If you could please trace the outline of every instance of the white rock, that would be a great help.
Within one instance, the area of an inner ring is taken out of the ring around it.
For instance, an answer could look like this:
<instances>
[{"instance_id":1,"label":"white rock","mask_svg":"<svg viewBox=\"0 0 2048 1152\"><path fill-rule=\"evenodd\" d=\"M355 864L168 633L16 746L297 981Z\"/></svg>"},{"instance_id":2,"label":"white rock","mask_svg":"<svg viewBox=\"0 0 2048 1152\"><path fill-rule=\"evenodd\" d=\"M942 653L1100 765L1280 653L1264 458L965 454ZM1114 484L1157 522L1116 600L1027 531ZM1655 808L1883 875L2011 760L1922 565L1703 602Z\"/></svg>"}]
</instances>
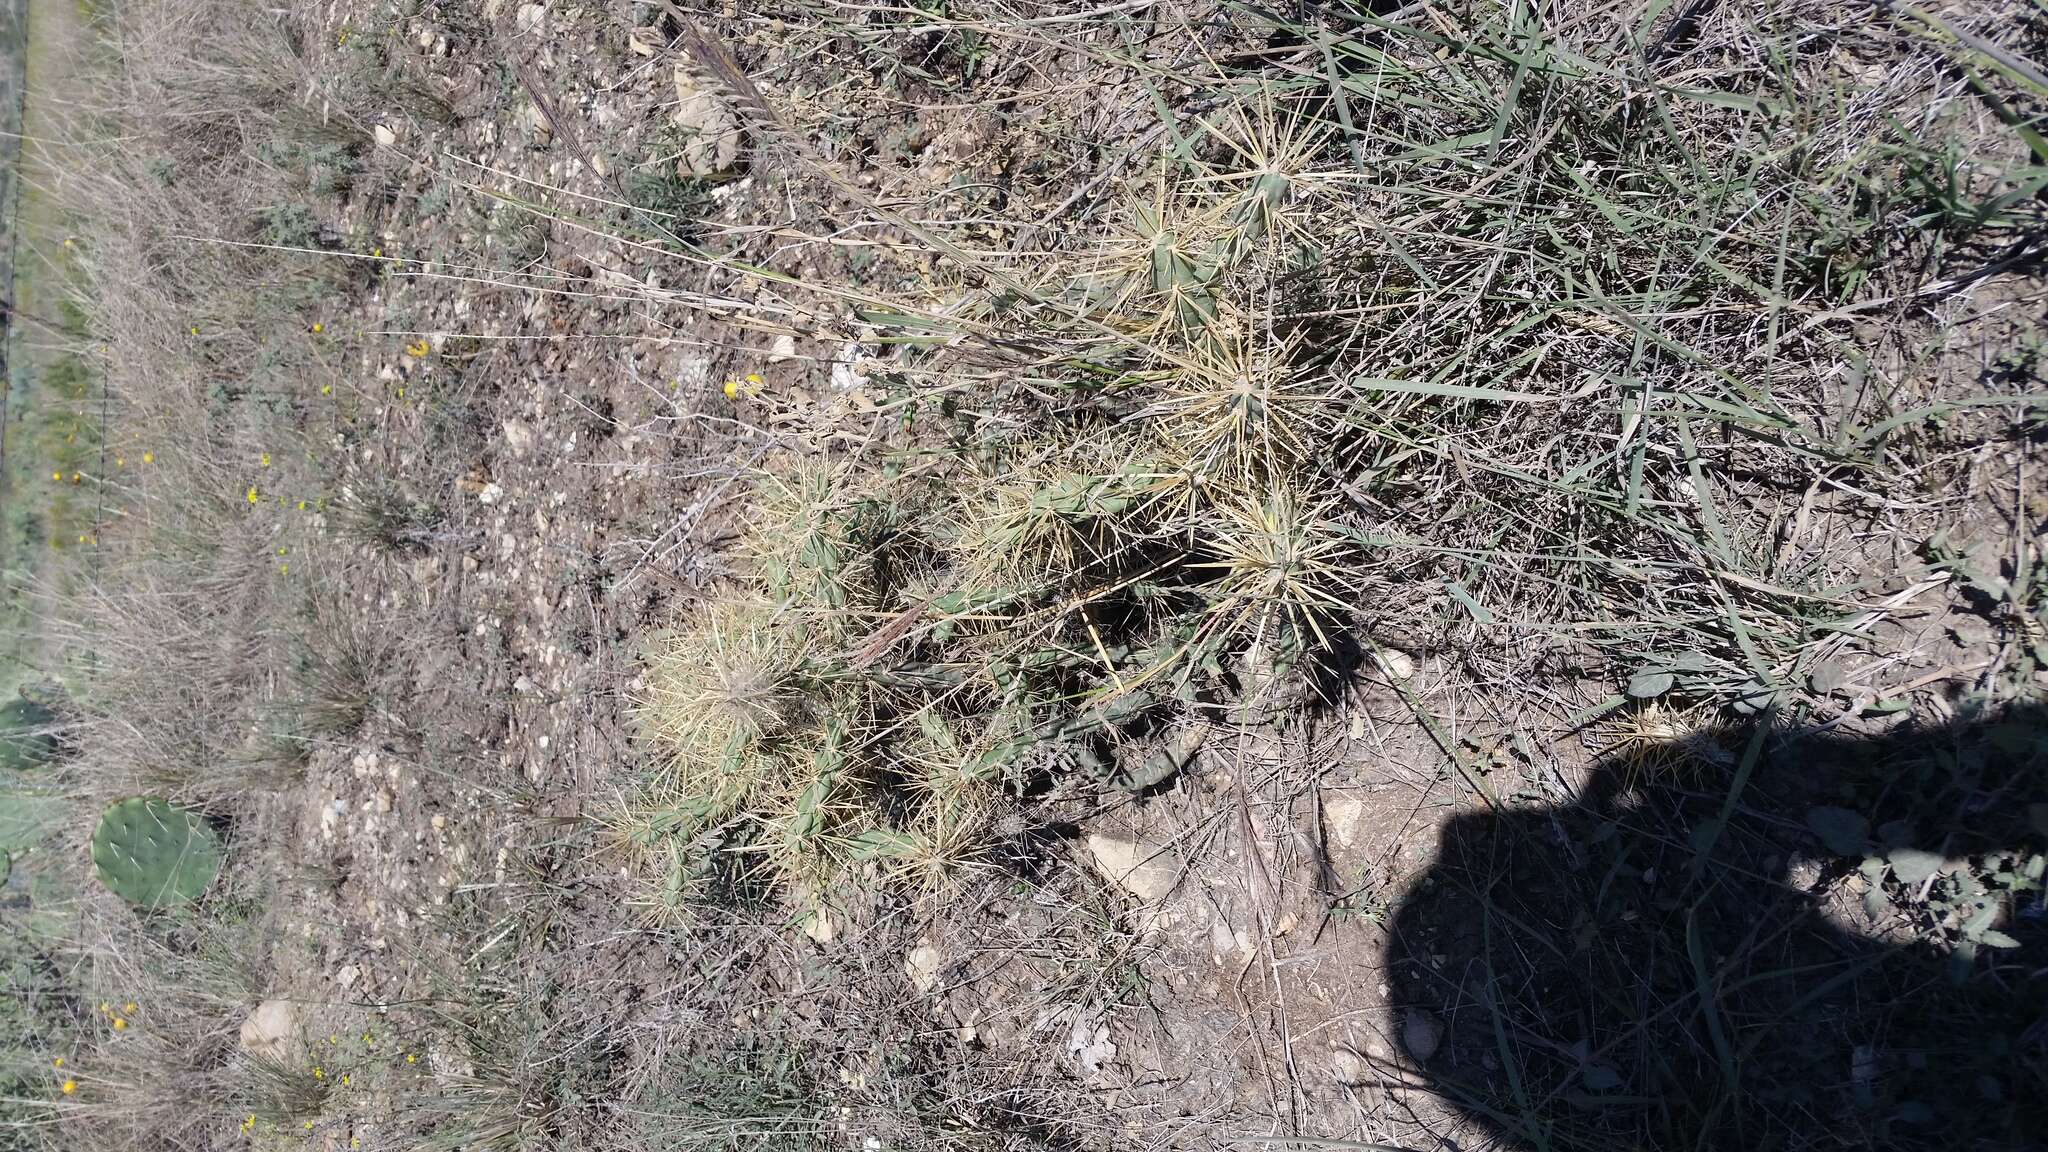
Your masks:
<instances>
[{"instance_id":1,"label":"white rock","mask_svg":"<svg viewBox=\"0 0 2048 1152\"><path fill-rule=\"evenodd\" d=\"M1413 656L1398 649L1388 648L1381 650L1379 661L1382 668L1391 679L1401 681L1412 679L1416 673L1417 665Z\"/></svg>"},{"instance_id":2,"label":"white rock","mask_svg":"<svg viewBox=\"0 0 2048 1152\"><path fill-rule=\"evenodd\" d=\"M913 985L922 993L933 993L940 985L944 964L942 955L934 945L927 941L921 943L910 952L905 962L905 970Z\"/></svg>"},{"instance_id":3,"label":"white rock","mask_svg":"<svg viewBox=\"0 0 2048 1152\"><path fill-rule=\"evenodd\" d=\"M517 31L523 34L531 34L540 30L546 22L547 9L544 5L537 3L524 3L517 9L516 22Z\"/></svg>"},{"instance_id":4,"label":"white rock","mask_svg":"<svg viewBox=\"0 0 2048 1152\"><path fill-rule=\"evenodd\" d=\"M1085 843L1097 867L1106 876L1146 903L1162 901L1172 890L1181 875L1182 865L1177 855L1155 842L1125 833L1096 832L1088 835Z\"/></svg>"},{"instance_id":5,"label":"white rock","mask_svg":"<svg viewBox=\"0 0 2048 1152\"><path fill-rule=\"evenodd\" d=\"M768 359L771 364L786 362L796 358L797 352L794 336L785 332L777 336L772 345L769 354Z\"/></svg>"},{"instance_id":6,"label":"white rock","mask_svg":"<svg viewBox=\"0 0 2048 1152\"><path fill-rule=\"evenodd\" d=\"M1366 804L1365 793L1351 790L1333 790L1322 793L1324 828L1332 849L1347 850L1359 844L1363 838Z\"/></svg>"},{"instance_id":7,"label":"white rock","mask_svg":"<svg viewBox=\"0 0 2048 1152\"><path fill-rule=\"evenodd\" d=\"M378 146L388 148L394 146L397 138L394 130L383 124L378 124L373 127L373 136Z\"/></svg>"},{"instance_id":8,"label":"white rock","mask_svg":"<svg viewBox=\"0 0 2048 1152\"><path fill-rule=\"evenodd\" d=\"M502 433L508 447L517 455L524 455L534 446L535 434L529 425L517 419L506 419L502 425Z\"/></svg>"},{"instance_id":9,"label":"white rock","mask_svg":"<svg viewBox=\"0 0 2048 1152\"><path fill-rule=\"evenodd\" d=\"M240 1027L239 1042L242 1051L273 1061L285 1061L291 1055L292 1043L299 1033L302 1013L299 1004L283 999L264 1000L245 1020Z\"/></svg>"},{"instance_id":10,"label":"white rock","mask_svg":"<svg viewBox=\"0 0 2048 1152\"><path fill-rule=\"evenodd\" d=\"M719 94L707 86L702 86L688 69L679 64L673 75L678 102L671 118L686 140L678 168L684 175L709 176L729 171L737 161L742 133L737 117Z\"/></svg>"}]
</instances>

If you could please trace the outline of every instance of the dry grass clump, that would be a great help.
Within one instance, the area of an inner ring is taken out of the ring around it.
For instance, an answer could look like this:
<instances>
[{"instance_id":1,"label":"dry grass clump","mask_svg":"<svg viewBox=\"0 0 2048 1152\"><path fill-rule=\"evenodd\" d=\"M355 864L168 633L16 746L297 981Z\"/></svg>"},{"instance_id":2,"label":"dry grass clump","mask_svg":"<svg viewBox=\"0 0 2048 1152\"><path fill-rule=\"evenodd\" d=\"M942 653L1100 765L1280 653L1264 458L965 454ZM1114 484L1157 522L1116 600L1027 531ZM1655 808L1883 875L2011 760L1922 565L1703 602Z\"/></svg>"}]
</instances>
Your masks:
<instances>
[{"instance_id":1,"label":"dry grass clump","mask_svg":"<svg viewBox=\"0 0 2048 1152\"><path fill-rule=\"evenodd\" d=\"M1797 694L1817 650L1881 580L1856 554L1815 547L1792 563L1783 536L1823 486L1938 489L1954 461L1919 448L1971 406L2026 412L2026 397L1853 387L1839 366L1866 360L1850 317L1898 312L1897 287L1942 276L1959 253L2014 237L2038 211L2012 198L2042 172L2025 138L1984 120L1937 44L1886 20L1842 25L1810 5L1712 12L1648 46L1606 22L1472 4L1445 24L1329 9L1312 20L1239 12L1224 23L1272 49L1252 65L1185 65L1172 82L1194 95L1107 211L1045 247L991 252L966 221L901 217L844 181L829 162L789 144L841 197L841 215L906 231L932 258L870 276L911 290L836 289L813 313L832 338L889 348L861 368L890 419L853 444L789 411L757 496L739 599L765 598L764 619L817 622L805 672L821 714L838 718L827 772L814 759L750 760L704 785L668 778L664 805L729 794L727 775L781 772L779 808L721 799L705 810L768 823L781 863L829 822L858 847L838 858L917 859L920 876L968 861L984 798L1025 787L1020 761L1091 765L1107 779L1179 715L1264 693L1284 674L1323 685L1357 638L1451 648L1501 681L1572 667L1620 682L1685 652L1684 701L1757 706ZM768 136L786 144L801 136L698 30L683 38ZM953 778L962 760L926 739L931 730L990 732L962 812L933 802L928 773ZM855 510L884 499L917 509L918 532L864 539ZM692 697L691 659L655 653L648 698ZM672 641L683 654L713 644L712 613ZM1794 49L1822 33L1854 42L1840 54ZM678 734L650 704L648 734L673 750ZM801 811L785 799L824 790L833 800ZM1853 64L1857 55L1894 61L1881 78ZM1058 33L1033 31L1035 50L1058 55ZM1971 162L1944 162L1967 130ZM800 288L786 284L776 306L802 308Z\"/></svg>"}]
</instances>

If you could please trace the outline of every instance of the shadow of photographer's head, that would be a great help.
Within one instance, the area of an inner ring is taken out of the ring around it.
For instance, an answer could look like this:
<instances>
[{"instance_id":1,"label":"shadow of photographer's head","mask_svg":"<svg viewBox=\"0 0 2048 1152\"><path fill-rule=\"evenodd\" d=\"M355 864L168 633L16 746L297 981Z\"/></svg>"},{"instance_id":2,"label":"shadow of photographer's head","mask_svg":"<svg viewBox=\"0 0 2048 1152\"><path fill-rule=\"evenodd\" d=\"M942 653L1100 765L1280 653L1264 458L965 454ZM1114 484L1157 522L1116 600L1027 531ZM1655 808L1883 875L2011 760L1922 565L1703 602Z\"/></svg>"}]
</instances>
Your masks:
<instances>
[{"instance_id":1,"label":"shadow of photographer's head","mask_svg":"<svg viewBox=\"0 0 2048 1152\"><path fill-rule=\"evenodd\" d=\"M1407 890L1394 914L1387 961L1396 1031L1431 1038L1422 1066L1434 1088L1508 1148L1861 1148L2024 1149L2048 1146L2048 923L2041 897L2048 816L2048 712L2030 706L1934 728L1905 726L1874 739L1766 728L1635 732L1597 766L1575 801L1459 816L1445 828L1439 859Z\"/></svg>"}]
</instances>

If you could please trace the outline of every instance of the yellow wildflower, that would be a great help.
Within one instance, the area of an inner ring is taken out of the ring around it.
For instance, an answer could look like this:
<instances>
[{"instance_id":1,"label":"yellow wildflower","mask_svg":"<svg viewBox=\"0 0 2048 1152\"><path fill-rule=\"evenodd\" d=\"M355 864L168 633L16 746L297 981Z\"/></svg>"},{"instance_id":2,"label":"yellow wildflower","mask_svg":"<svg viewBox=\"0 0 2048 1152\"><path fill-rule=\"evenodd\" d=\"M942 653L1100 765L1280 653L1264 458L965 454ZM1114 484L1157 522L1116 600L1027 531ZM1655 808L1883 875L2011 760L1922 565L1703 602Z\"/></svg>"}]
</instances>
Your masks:
<instances>
[{"instance_id":1,"label":"yellow wildflower","mask_svg":"<svg viewBox=\"0 0 2048 1152\"><path fill-rule=\"evenodd\" d=\"M289 564L280 564L279 569L281 576L288 576L289 572Z\"/></svg>"},{"instance_id":2,"label":"yellow wildflower","mask_svg":"<svg viewBox=\"0 0 2048 1152\"><path fill-rule=\"evenodd\" d=\"M61 471L53 471L52 478L53 476L53 481L61 482L63 477Z\"/></svg>"},{"instance_id":3,"label":"yellow wildflower","mask_svg":"<svg viewBox=\"0 0 2048 1152\"><path fill-rule=\"evenodd\" d=\"M407 355L416 359L423 358L431 352L431 343L426 339L422 338L406 346L405 351Z\"/></svg>"},{"instance_id":4,"label":"yellow wildflower","mask_svg":"<svg viewBox=\"0 0 2048 1152\"><path fill-rule=\"evenodd\" d=\"M269 467L271 463L271 455L266 452L261 454L260 459L260 465L263 467Z\"/></svg>"},{"instance_id":5,"label":"yellow wildflower","mask_svg":"<svg viewBox=\"0 0 2048 1152\"><path fill-rule=\"evenodd\" d=\"M317 321L311 325L311 332L316 335L324 332L324 324Z\"/></svg>"},{"instance_id":6,"label":"yellow wildflower","mask_svg":"<svg viewBox=\"0 0 2048 1152\"><path fill-rule=\"evenodd\" d=\"M129 1002L124 1005L123 1011L131 1015L135 1014L138 1010L138 1005L133 1002Z\"/></svg>"},{"instance_id":7,"label":"yellow wildflower","mask_svg":"<svg viewBox=\"0 0 2048 1152\"><path fill-rule=\"evenodd\" d=\"M738 380L728 380L723 387L724 394L729 398L737 398L740 388Z\"/></svg>"},{"instance_id":8,"label":"yellow wildflower","mask_svg":"<svg viewBox=\"0 0 2048 1152\"><path fill-rule=\"evenodd\" d=\"M332 394L332 384L327 385L323 385L321 389L321 393L323 396Z\"/></svg>"},{"instance_id":9,"label":"yellow wildflower","mask_svg":"<svg viewBox=\"0 0 2048 1152\"><path fill-rule=\"evenodd\" d=\"M74 472L71 476L71 483L75 485L80 483L82 479L82 474L78 472Z\"/></svg>"},{"instance_id":10,"label":"yellow wildflower","mask_svg":"<svg viewBox=\"0 0 2048 1152\"><path fill-rule=\"evenodd\" d=\"M317 1080L324 1080L325 1076L324 1069L316 1065L312 1070L311 1075Z\"/></svg>"},{"instance_id":11,"label":"yellow wildflower","mask_svg":"<svg viewBox=\"0 0 2048 1152\"><path fill-rule=\"evenodd\" d=\"M759 387L765 383L764 379L759 373L748 373L745 378L746 382Z\"/></svg>"},{"instance_id":12,"label":"yellow wildflower","mask_svg":"<svg viewBox=\"0 0 2048 1152\"><path fill-rule=\"evenodd\" d=\"M117 1016L112 1019L112 1027L117 1031L125 1030L129 1024L126 1019Z\"/></svg>"},{"instance_id":13,"label":"yellow wildflower","mask_svg":"<svg viewBox=\"0 0 2048 1152\"><path fill-rule=\"evenodd\" d=\"M247 502L253 505L259 503L260 498L257 487L252 485L247 492Z\"/></svg>"},{"instance_id":14,"label":"yellow wildflower","mask_svg":"<svg viewBox=\"0 0 2048 1152\"><path fill-rule=\"evenodd\" d=\"M195 325L190 327L189 332L191 336L198 336L200 331L198 327Z\"/></svg>"},{"instance_id":15,"label":"yellow wildflower","mask_svg":"<svg viewBox=\"0 0 2048 1152\"><path fill-rule=\"evenodd\" d=\"M154 456L153 452L145 452L142 459L144 464L150 464L154 462Z\"/></svg>"},{"instance_id":16,"label":"yellow wildflower","mask_svg":"<svg viewBox=\"0 0 2048 1152\"><path fill-rule=\"evenodd\" d=\"M53 1059L52 1063L53 1067L62 1068L65 1064L65 1058L62 1056L58 1056Z\"/></svg>"},{"instance_id":17,"label":"yellow wildflower","mask_svg":"<svg viewBox=\"0 0 2048 1152\"><path fill-rule=\"evenodd\" d=\"M308 506L306 500L301 500L297 502L297 510L301 511L305 511Z\"/></svg>"},{"instance_id":18,"label":"yellow wildflower","mask_svg":"<svg viewBox=\"0 0 2048 1152\"><path fill-rule=\"evenodd\" d=\"M407 1053L405 1057L405 1063L409 1065L417 1063L417 1055L413 1053Z\"/></svg>"},{"instance_id":19,"label":"yellow wildflower","mask_svg":"<svg viewBox=\"0 0 2048 1152\"><path fill-rule=\"evenodd\" d=\"M345 1072L340 1079L340 1083L345 1087L351 1085L351 1075Z\"/></svg>"},{"instance_id":20,"label":"yellow wildflower","mask_svg":"<svg viewBox=\"0 0 2048 1152\"><path fill-rule=\"evenodd\" d=\"M117 468L125 467L125 457L117 457L115 461Z\"/></svg>"},{"instance_id":21,"label":"yellow wildflower","mask_svg":"<svg viewBox=\"0 0 2048 1152\"><path fill-rule=\"evenodd\" d=\"M74 1079L65 1079L59 1088L64 1095L71 1095L76 1092L77 1085Z\"/></svg>"}]
</instances>

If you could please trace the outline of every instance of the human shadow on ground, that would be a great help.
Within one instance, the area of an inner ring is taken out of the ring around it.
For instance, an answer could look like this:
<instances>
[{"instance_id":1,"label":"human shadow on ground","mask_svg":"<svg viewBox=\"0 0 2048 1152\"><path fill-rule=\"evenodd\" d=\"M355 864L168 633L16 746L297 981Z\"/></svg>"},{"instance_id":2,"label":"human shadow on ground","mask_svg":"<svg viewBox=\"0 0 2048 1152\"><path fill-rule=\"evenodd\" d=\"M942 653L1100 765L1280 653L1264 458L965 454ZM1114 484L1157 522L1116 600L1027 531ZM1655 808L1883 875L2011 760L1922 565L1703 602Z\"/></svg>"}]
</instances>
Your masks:
<instances>
[{"instance_id":1,"label":"human shadow on ground","mask_svg":"<svg viewBox=\"0 0 2048 1152\"><path fill-rule=\"evenodd\" d=\"M2048 923L2039 889L2048 812L2048 712L2033 706L1935 729L1903 728L1875 740L1767 729L1709 732L1608 757L1574 804L1516 807L1455 818L1445 830L1439 859L1407 890L1392 917L1386 961L1393 1029L1432 1087L1502 1147L1540 1149L2041 1149L2048 1143Z\"/></svg>"}]
</instances>

